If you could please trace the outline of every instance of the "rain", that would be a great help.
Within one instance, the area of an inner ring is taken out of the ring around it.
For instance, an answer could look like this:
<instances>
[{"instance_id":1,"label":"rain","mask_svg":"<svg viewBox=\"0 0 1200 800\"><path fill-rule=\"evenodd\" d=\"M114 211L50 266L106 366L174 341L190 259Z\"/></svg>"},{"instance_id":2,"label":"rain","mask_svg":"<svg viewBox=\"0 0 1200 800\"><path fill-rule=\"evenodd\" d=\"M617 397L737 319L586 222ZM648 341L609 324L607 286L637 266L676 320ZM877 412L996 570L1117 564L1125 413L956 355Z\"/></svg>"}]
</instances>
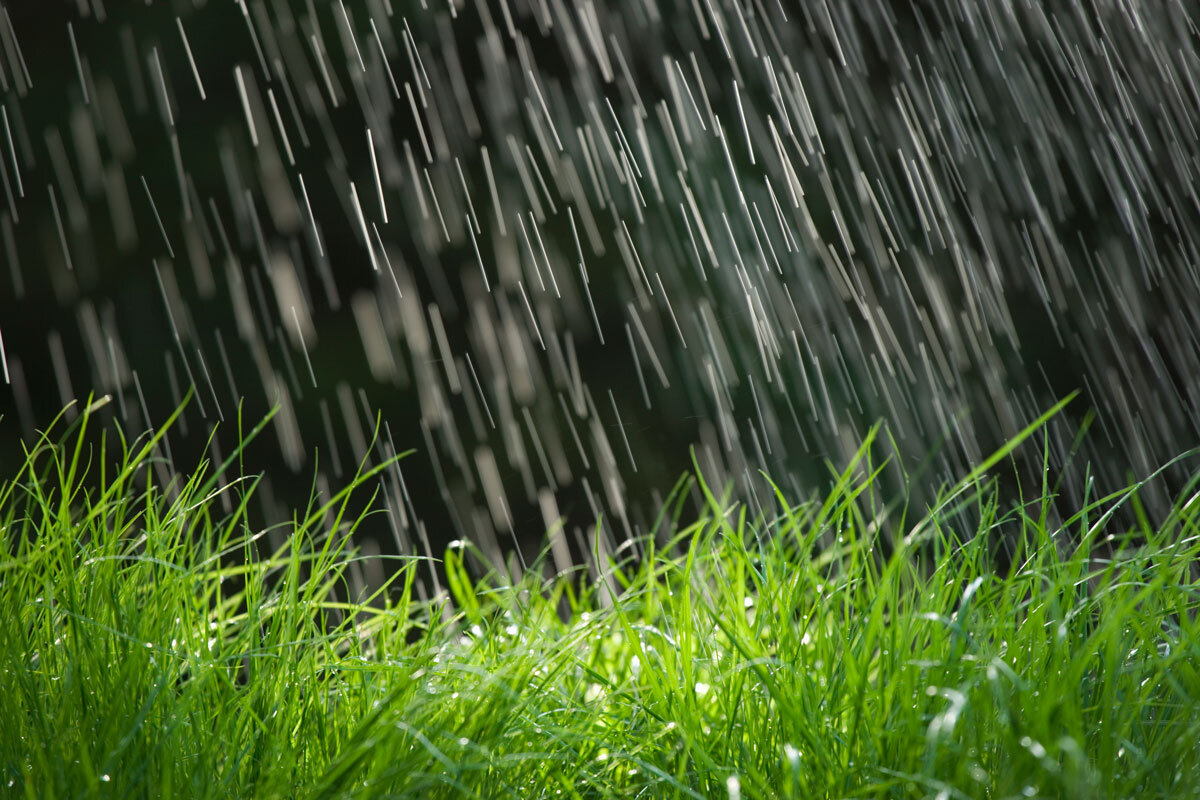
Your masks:
<instances>
[{"instance_id":1,"label":"rain","mask_svg":"<svg viewBox=\"0 0 1200 800\"><path fill-rule=\"evenodd\" d=\"M191 397L162 450L157 482L232 451L240 433L275 408L267 434L246 452L245 472L265 475L253 514L265 525L350 479L358 465L413 451L381 475L373 518L357 534L368 551L439 555L453 539L474 542L492 565L520 572L545 545L559 571L670 531L655 526L665 493L691 468L765 515L779 489L800 498L821 489L882 419L893 456L880 480L920 502L963 475L1065 396L1080 393L997 478L1009 496L1062 475L1063 509L1152 472L1198 441L1200 430L1200 198L1200 32L1189 4L1085 0L1045 3L944 0L337 0L185 0L140 4L85 0L59 5L8 0L0 5L0 467L11 472L27 442L67 404L108 395L107 421L132 436L156 427ZM1151 513L1164 513L1177 473L1142 498Z\"/></svg>"}]
</instances>

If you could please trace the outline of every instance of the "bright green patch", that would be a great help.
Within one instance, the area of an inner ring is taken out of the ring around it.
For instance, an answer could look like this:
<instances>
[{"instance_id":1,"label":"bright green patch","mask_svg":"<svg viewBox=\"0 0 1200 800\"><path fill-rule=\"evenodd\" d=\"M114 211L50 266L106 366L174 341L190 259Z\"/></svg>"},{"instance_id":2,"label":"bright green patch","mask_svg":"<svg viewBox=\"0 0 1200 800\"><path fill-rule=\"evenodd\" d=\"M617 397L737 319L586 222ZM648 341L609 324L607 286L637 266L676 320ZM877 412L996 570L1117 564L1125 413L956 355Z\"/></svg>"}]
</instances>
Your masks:
<instances>
[{"instance_id":1,"label":"bright green patch","mask_svg":"<svg viewBox=\"0 0 1200 800\"><path fill-rule=\"evenodd\" d=\"M643 542L638 559L600 565L603 581L543 575L542 562L513 585L485 567L470 547L450 550L443 563L451 597L418 603L415 560L401 560L387 589L351 604L350 489L364 492L375 469L364 468L348 490L316 501L286 530L286 544L266 558L258 552L268 537L245 521L253 479L228 484L231 514L218 499L217 468L202 469L168 493L146 486L158 443L147 440L104 453L84 448L87 413L65 444L33 448L24 471L0 489L0 791L29 797L110 796L266 797L270 796L842 798L1200 797L1200 639L1197 620L1200 499L1192 485L1157 529L1113 530L1109 509L1136 500L1136 490L1096 500L1061 527L1048 523L1049 490L1017 508L1000 508L981 468L925 513L909 515L877 496L872 438L821 499L797 504L779 494L772 519L756 519L694 478L680 483L663 519L670 538ZM1014 547L1013 567L1000 570L991 555L1000 536ZM705 498L699 519L682 519L685 495Z\"/></svg>"}]
</instances>

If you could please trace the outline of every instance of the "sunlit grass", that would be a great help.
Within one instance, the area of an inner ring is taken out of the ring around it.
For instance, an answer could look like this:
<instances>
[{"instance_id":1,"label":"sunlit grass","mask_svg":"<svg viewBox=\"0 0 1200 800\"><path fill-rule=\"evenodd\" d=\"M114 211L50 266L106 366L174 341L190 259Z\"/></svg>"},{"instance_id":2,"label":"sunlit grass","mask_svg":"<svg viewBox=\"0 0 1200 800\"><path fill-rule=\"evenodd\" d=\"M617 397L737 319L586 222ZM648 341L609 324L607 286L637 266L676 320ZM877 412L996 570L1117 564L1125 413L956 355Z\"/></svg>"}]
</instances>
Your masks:
<instances>
[{"instance_id":1,"label":"sunlit grass","mask_svg":"<svg viewBox=\"0 0 1200 800\"><path fill-rule=\"evenodd\" d=\"M1200 797L1200 641L1196 623L1200 496L1190 484L1168 518L1134 531L1116 530L1109 510L1136 501L1137 488L1091 502L1063 525L1050 524L1051 485L1017 507L1000 507L983 468L943 492L938 506L917 511L878 496L879 445L873 434L823 497L803 502L777 495L771 519L757 519L695 475L681 482L665 507L658 536L627 549L625 560L597 565L603 580L550 575L544 558L514 583L486 566L470 545L451 548L443 564L449 596L419 603L414 581L429 568L413 558L399 561L388 587L352 603L350 491L369 494L370 467L336 496L316 500L287 530L286 545L263 557L264 534L246 522L254 479L230 482L231 514L216 499L219 470L236 470L239 455L181 478L174 494L146 487L154 439L89 451L86 412L71 432L33 447L23 472L0 486L0 791L19 796L189 796L636 797ZM981 466L999 469L1009 448Z\"/></svg>"}]
</instances>

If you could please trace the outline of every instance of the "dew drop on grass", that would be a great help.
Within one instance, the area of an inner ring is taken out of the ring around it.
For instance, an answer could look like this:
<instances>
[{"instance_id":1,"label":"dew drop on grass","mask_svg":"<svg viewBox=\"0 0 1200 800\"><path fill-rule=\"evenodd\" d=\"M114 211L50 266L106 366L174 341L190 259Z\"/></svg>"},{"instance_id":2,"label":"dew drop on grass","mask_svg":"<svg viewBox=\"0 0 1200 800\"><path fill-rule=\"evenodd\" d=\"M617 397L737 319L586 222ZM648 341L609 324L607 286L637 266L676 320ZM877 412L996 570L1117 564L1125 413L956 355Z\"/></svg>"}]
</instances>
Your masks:
<instances>
[{"instance_id":1,"label":"dew drop on grass","mask_svg":"<svg viewBox=\"0 0 1200 800\"><path fill-rule=\"evenodd\" d=\"M1021 746L1027 749L1035 758L1040 759L1046 755L1046 751L1043 745L1030 737L1025 736L1020 739Z\"/></svg>"}]
</instances>

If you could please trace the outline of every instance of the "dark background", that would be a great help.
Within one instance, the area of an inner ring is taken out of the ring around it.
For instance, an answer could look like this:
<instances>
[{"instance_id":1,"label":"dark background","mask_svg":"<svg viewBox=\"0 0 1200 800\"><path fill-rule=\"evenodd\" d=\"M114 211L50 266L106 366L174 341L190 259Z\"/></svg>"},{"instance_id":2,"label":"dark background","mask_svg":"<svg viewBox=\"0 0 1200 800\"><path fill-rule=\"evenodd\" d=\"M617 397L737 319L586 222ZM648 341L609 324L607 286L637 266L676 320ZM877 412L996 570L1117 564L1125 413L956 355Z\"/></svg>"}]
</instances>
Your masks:
<instances>
[{"instance_id":1,"label":"dark background","mask_svg":"<svg viewBox=\"0 0 1200 800\"><path fill-rule=\"evenodd\" d=\"M755 510L770 501L760 468L798 497L828 482L827 460L844 463L874 420L886 419L899 457L884 479L899 492L909 471L919 503L1073 390L1082 394L1048 430L1053 479L1064 476L1063 509L1077 509L1088 471L1098 492L1144 475L1198 442L1196 223L1196 28L1177 4L1132 12L1114 3L1049 4L993 14L939 2L712 3L726 26L729 50L689 2L586 5L615 54L612 80L588 50L585 5L532 2L442 4L350 2L247 2L258 47L236 2L190 2L92 3L9 2L5 8L33 85L27 86L6 37L3 94L25 193L20 198L6 140L0 139L12 202L0 203L0 323L12 382L0 390L0 471L11 475L26 441L71 399L112 392L105 418L135 433L166 419L194 375L197 390L170 445L174 468L187 472L204 454L212 425L221 422L208 457L231 451L238 406L251 423L282 401L276 424L247 454L246 470L263 473L261 522L278 521L307 498L315 468L323 491L344 482L365 454L377 413L387 425L370 458L418 449L380 482L384 514L369 523L359 541L385 551L441 547L467 537L498 557L517 537L531 556L554 517L537 492L549 488L577 559L599 511L606 548L651 527L661 496L690 465L689 446L717 483L730 479ZM553 179L540 228L563 298L536 287L512 215L532 209L508 137L550 169L537 137L548 136L524 66L532 64L565 147L590 204ZM793 91L788 145L805 208L787 208L795 252L776 234L769 254L739 211L737 186L777 232L765 175L786 208L787 171L773 152L767 117L784 127L763 59L799 80L815 126L810 138ZM575 128L602 130L620 150L606 98L629 139L644 104L645 149L659 166L662 201L642 175L642 210L607 164L608 208L599 208ZM683 150L691 189L714 242L716 264L700 270L683 217L672 144L653 107L661 99L695 135ZM418 86L423 68L443 140L427 164L402 85ZM664 57L681 65L699 108L710 104L726 129L730 154L675 94ZM751 278L782 349L768 376L743 288ZM396 277L374 270L349 198L352 180ZM1042 479L1037 445L997 474L1009 497ZM646 297L623 257L624 220L649 277L658 272L672 304ZM644 348L635 367L624 330L636 308L670 385L658 380ZM450 239L417 195L403 143L437 188ZM469 184L492 293L484 290L464 210L455 156ZM1188 469L1180 467L1145 493L1151 512L1162 515ZM568 207L576 214L602 345L582 289ZM391 219L383 225L364 129L374 133ZM429 306L436 304L463 391L452 391ZM488 147L506 218L500 232L479 147ZM251 143L234 67L249 84L259 144ZM183 22L207 96L201 101L175 22ZM317 32L339 103L335 109L310 42ZM296 162L290 165L267 99L273 89ZM374 19L401 95L395 98L370 31ZM374 368L364 346L364 326L384 332ZM538 347L520 288L530 293L547 349ZM735 80L758 158L745 152ZM490 403L483 409L464 365L468 354ZM321 235L317 246L298 184L301 174ZM495 461L505 502L489 492L487 460ZM405 20L422 57L415 71L405 49ZM867 183L891 226L871 216ZM533 429L543 438L550 474L540 465ZM616 404L637 470L633 471L612 405ZM86 101L67 26L78 41ZM349 17L366 71L344 32ZM804 332L803 354L792 353L791 333ZM456 63L470 103L455 92Z\"/></svg>"}]
</instances>

